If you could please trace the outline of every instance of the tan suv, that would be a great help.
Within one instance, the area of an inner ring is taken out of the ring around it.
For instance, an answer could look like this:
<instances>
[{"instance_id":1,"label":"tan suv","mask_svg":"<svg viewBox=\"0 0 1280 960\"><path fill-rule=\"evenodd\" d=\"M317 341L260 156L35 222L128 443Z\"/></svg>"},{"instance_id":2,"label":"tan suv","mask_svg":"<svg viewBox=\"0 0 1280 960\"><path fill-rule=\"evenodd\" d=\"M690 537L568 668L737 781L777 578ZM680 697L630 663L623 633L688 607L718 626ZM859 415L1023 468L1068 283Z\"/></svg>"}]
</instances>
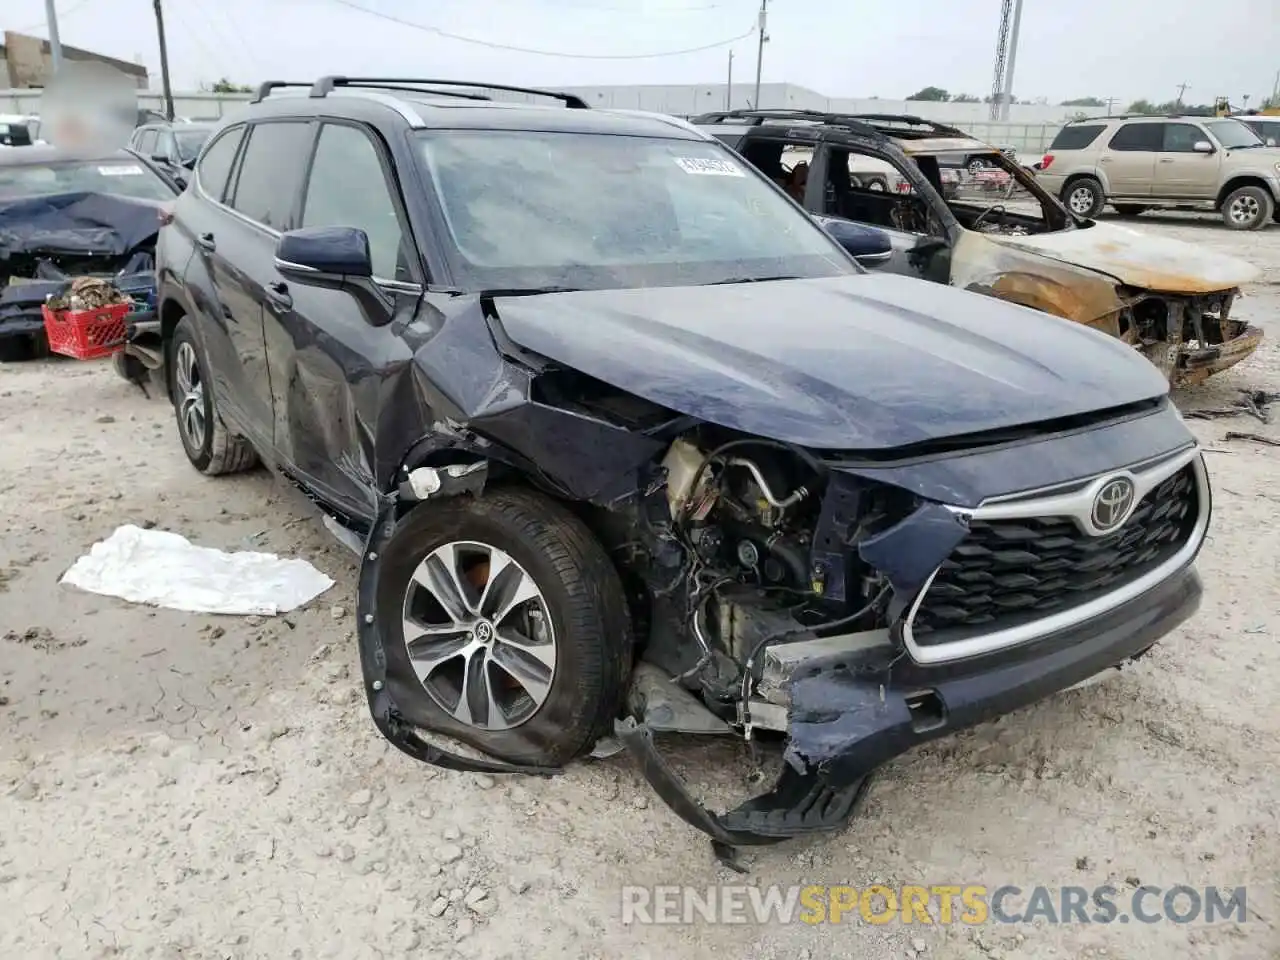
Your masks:
<instances>
[{"instance_id":1,"label":"tan suv","mask_svg":"<svg viewBox=\"0 0 1280 960\"><path fill-rule=\"evenodd\" d=\"M1264 228L1275 216L1280 194L1280 149L1269 147L1247 126L1234 118L1156 117L1093 118L1068 123L1059 133L1043 158L1038 180L1076 215L1094 218L1108 202L1122 215L1134 216L1152 208L1220 211L1226 226L1239 230Z\"/></svg>"}]
</instances>

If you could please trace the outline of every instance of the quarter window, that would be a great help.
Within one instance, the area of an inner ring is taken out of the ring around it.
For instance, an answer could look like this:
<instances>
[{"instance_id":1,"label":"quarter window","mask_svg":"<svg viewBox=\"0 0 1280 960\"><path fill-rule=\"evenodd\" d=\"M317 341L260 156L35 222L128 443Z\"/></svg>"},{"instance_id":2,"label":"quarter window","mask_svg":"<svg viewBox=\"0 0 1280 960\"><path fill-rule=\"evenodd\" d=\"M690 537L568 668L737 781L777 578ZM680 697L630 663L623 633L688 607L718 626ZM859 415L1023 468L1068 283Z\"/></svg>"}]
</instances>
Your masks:
<instances>
[{"instance_id":1,"label":"quarter window","mask_svg":"<svg viewBox=\"0 0 1280 960\"><path fill-rule=\"evenodd\" d=\"M1161 151L1163 140L1162 129L1164 125L1160 123L1130 123L1121 127L1113 136L1108 145L1110 149L1118 151L1155 152Z\"/></svg>"},{"instance_id":2,"label":"quarter window","mask_svg":"<svg viewBox=\"0 0 1280 960\"><path fill-rule=\"evenodd\" d=\"M344 226L360 229L368 236L374 276L409 281L413 279L401 257L403 234L393 199L376 149L369 136L356 127L339 124L327 124L322 127L310 173L302 221L304 227Z\"/></svg>"},{"instance_id":3,"label":"quarter window","mask_svg":"<svg viewBox=\"0 0 1280 960\"><path fill-rule=\"evenodd\" d=\"M244 126L235 126L219 135L208 147L198 165L197 174L200 188L214 200L222 200L238 147L244 135Z\"/></svg>"},{"instance_id":4,"label":"quarter window","mask_svg":"<svg viewBox=\"0 0 1280 960\"><path fill-rule=\"evenodd\" d=\"M1099 124L1074 124L1066 126L1059 132L1050 145L1049 150L1076 150L1083 149L1091 145L1105 127Z\"/></svg>"},{"instance_id":5,"label":"quarter window","mask_svg":"<svg viewBox=\"0 0 1280 960\"><path fill-rule=\"evenodd\" d=\"M260 122L251 127L230 205L249 219L275 230L284 231L291 228L292 213L303 175L311 138L311 127L308 122Z\"/></svg>"},{"instance_id":6,"label":"quarter window","mask_svg":"<svg viewBox=\"0 0 1280 960\"><path fill-rule=\"evenodd\" d=\"M149 157L155 153L155 149L157 136L155 130L144 130L138 138L136 149L138 153Z\"/></svg>"}]
</instances>

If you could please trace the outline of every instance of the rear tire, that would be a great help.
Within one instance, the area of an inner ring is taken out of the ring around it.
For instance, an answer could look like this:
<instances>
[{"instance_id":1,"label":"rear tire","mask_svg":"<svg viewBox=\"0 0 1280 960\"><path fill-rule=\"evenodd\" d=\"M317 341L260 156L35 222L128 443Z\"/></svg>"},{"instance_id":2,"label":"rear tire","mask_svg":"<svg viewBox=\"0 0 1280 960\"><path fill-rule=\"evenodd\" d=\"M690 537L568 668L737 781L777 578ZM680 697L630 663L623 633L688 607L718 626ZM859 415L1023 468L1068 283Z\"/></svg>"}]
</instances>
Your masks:
<instances>
[{"instance_id":1,"label":"rear tire","mask_svg":"<svg viewBox=\"0 0 1280 960\"><path fill-rule=\"evenodd\" d=\"M1093 177L1082 177L1068 183L1063 190L1061 199L1070 211L1077 216L1088 219L1094 218L1102 209L1106 201L1105 194L1100 181Z\"/></svg>"},{"instance_id":2,"label":"rear tire","mask_svg":"<svg viewBox=\"0 0 1280 960\"><path fill-rule=\"evenodd\" d=\"M149 371L140 359L121 350L112 355L112 364L114 372L120 377L131 383L145 383L149 375Z\"/></svg>"},{"instance_id":3,"label":"rear tire","mask_svg":"<svg viewBox=\"0 0 1280 960\"><path fill-rule=\"evenodd\" d=\"M174 406L179 435L188 459L197 470L209 477L246 471L256 465L258 458L252 446L245 439L232 435L217 412L208 374L208 362L201 345L195 336L192 321L185 316L177 326L171 343L172 369L171 399Z\"/></svg>"},{"instance_id":4,"label":"rear tire","mask_svg":"<svg viewBox=\"0 0 1280 960\"><path fill-rule=\"evenodd\" d=\"M1222 214L1225 225L1231 230L1257 230L1265 226L1272 218L1275 212L1275 203L1269 191L1259 186L1243 186L1231 192L1224 201L1222 207Z\"/></svg>"},{"instance_id":5,"label":"rear tire","mask_svg":"<svg viewBox=\"0 0 1280 960\"><path fill-rule=\"evenodd\" d=\"M1145 212L1148 208L1142 205L1126 204L1116 204L1115 208L1121 217L1136 217Z\"/></svg>"},{"instance_id":6,"label":"rear tire","mask_svg":"<svg viewBox=\"0 0 1280 960\"><path fill-rule=\"evenodd\" d=\"M407 720L427 730L452 737L509 763L559 767L590 751L619 714L631 668L632 625L621 581L606 552L583 522L557 502L531 491L508 489L477 498L457 497L419 506L408 515L384 550L374 613L380 620L390 693ZM506 606L517 582L526 600ZM463 690L474 693L463 709Z\"/></svg>"}]
</instances>

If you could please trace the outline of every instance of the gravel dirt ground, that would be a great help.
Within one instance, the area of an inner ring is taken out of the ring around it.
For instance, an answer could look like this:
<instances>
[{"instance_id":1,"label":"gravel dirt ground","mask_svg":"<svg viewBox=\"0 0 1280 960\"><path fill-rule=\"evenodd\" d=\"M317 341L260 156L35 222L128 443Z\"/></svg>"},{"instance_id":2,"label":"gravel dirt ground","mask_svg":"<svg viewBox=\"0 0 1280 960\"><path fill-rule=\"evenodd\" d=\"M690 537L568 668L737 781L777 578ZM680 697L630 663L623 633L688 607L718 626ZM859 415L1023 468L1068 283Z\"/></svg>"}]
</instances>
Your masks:
<instances>
[{"instance_id":1,"label":"gravel dirt ground","mask_svg":"<svg viewBox=\"0 0 1280 960\"><path fill-rule=\"evenodd\" d=\"M106 363L37 362L0 367L0 957L161 957L165 958L646 957L1074 958L1279 957L1280 715L1273 692L1280 665L1280 544L1276 447L1222 439L1228 429L1280 434L1248 416L1190 422L1206 446L1216 488L1215 521L1200 563L1208 594L1199 615L1128 672L915 751L882 770L862 815L841 835L750 852L748 882L790 884L1104 885L1133 886L1248 886L1245 923L1016 925L622 925L622 885L741 882L713 861L706 841L670 814L623 757L578 765L556 780L437 773L386 746L365 713L353 636L354 559L326 533L309 503L263 471L217 481L198 477L185 462L167 404L115 378ZM58 586L59 575L87 548L123 523L151 524L221 549L260 549L307 558L339 582L305 610L268 620L190 615L135 606ZM1211 218L1147 215L1138 227L1240 255L1269 271L1237 307L1272 337L1246 365L1177 397L1184 409L1224 405L1242 388L1280 390L1280 226L1255 234L1229 233ZM752 764L740 744L679 744L674 760L710 798L747 795Z\"/></svg>"}]
</instances>

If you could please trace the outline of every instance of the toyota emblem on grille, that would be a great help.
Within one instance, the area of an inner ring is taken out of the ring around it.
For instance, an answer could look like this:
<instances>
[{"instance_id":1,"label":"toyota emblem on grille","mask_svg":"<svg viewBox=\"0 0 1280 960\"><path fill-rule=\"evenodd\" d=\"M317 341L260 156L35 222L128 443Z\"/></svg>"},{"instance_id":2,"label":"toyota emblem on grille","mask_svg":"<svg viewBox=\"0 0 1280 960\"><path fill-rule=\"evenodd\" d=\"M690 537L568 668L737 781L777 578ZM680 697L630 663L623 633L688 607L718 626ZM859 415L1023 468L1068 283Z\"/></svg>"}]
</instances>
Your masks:
<instances>
[{"instance_id":1,"label":"toyota emblem on grille","mask_svg":"<svg viewBox=\"0 0 1280 960\"><path fill-rule=\"evenodd\" d=\"M1133 482L1126 477L1116 477L1103 485L1094 498L1091 514L1091 520L1095 529L1101 533L1109 532L1119 526L1128 516L1134 502L1135 492Z\"/></svg>"}]
</instances>

